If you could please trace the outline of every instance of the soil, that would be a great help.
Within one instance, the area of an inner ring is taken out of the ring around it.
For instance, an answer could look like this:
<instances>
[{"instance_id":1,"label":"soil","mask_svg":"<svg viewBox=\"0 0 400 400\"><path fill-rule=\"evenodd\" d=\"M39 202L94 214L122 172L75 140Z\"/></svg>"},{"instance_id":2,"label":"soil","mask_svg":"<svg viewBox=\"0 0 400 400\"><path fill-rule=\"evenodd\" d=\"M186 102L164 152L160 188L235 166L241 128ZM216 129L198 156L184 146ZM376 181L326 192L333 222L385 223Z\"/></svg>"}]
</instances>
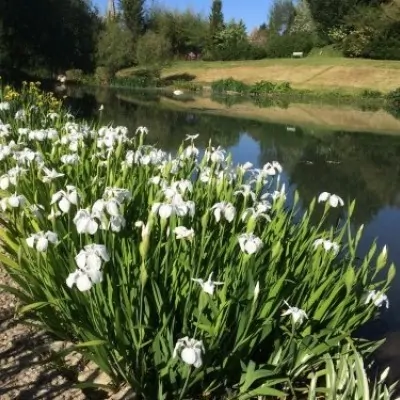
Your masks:
<instances>
[{"instance_id":1,"label":"soil","mask_svg":"<svg viewBox=\"0 0 400 400\"><path fill-rule=\"evenodd\" d=\"M81 355L77 353L72 353L65 359L65 363L60 367L48 361L49 357L55 351L67 347L68 343L58 342L42 331L24 321L18 319L15 315L17 300L14 296L0 289L0 400L7 400L128 400L135 399L134 395L126 386L116 393L99 390L73 388L74 384L88 380L103 384L109 384L109 378L101 374L94 364L84 363ZM14 286L12 281L0 265L0 285Z\"/></svg>"}]
</instances>

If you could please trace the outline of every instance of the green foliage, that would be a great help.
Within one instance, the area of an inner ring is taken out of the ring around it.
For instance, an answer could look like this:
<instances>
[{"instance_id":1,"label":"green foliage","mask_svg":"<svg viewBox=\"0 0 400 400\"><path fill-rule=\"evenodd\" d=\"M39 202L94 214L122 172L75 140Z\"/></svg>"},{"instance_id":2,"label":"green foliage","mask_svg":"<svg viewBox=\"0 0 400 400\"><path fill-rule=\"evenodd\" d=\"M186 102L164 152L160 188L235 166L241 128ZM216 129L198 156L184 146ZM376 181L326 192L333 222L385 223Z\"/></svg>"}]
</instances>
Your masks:
<instances>
[{"instance_id":1,"label":"green foliage","mask_svg":"<svg viewBox=\"0 0 400 400\"><path fill-rule=\"evenodd\" d=\"M129 87L134 88L151 88L157 87L161 85L160 78L160 70L156 68L147 68L145 69L137 70L134 74L128 77L116 77L110 81L110 85L114 87L127 88Z\"/></svg>"},{"instance_id":2,"label":"green foliage","mask_svg":"<svg viewBox=\"0 0 400 400\"><path fill-rule=\"evenodd\" d=\"M366 89L361 92L361 96L367 98L381 98L383 97L383 93L379 91L376 90Z\"/></svg>"},{"instance_id":3,"label":"green foliage","mask_svg":"<svg viewBox=\"0 0 400 400\"><path fill-rule=\"evenodd\" d=\"M95 82L101 85L108 84L112 76L108 68L106 67L98 67L95 69L94 78Z\"/></svg>"},{"instance_id":4,"label":"green foliage","mask_svg":"<svg viewBox=\"0 0 400 400\"><path fill-rule=\"evenodd\" d=\"M315 23L312 17L310 9L307 0L300 0L295 7L295 16L293 22L290 27L290 33L300 32L304 32L315 33L316 29Z\"/></svg>"},{"instance_id":5,"label":"green foliage","mask_svg":"<svg viewBox=\"0 0 400 400\"><path fill-rule=\"evenodd\" d=\"M132 65L135 59L134 50L134 45L130 33L122 23L116 19L107 22L106 26L100 35L97 47L97 66L106 67L112 77L118 70Z\"/></svg>"},{"instance_id":6,"label":"green foliage","mask_svg":"<svg viewBox=\"0 0 400 400\"><path fill-rule=\"evenodd\" d=\"M305 57L311 51L314 46L314 35L306 32L300 32L296 33L290 34L279 36L281 35L276 35L269 38L267 46L267 56L270 58L288 58L292 57L293 52L303 52Z\"/></svg>"},{"instance_id":7,"label":"green foliage","mask_svg":"<svg viewBox=\"0 0 400 400\"><path fill-rule=\"evenodd\" d=\"M400 109L400 88L398 88L388 93L386 96L387 101L395 105Z\"/></svg>"},{"instance_id":8,"label":"green foliage","mask_svg":"<svg viewBox=\"0 0 400 400\"><path fill-rule=\"evenodd\" d=\"M242 82L234 79L232 78L226 78L228 79L223 79L211 82L211 88L213 92L218 93L225 93L230 91L243 94L249 91L249 86Z\"/></svg>"},{"instance_id":9,"label":"green foliage","mask_svg":"<svg viewBox=\"0 0 400 400\"><path fill-rule=\"evenodd\" d=\"M248 59L251 51L250 45L247 37L246 28L243 21L235 22L236 21L231 21L221 30L215 34L214 38L213 59L216 60L237 60Z\"/></svg>"},{"instance_id":10,"label":"green foliage","mask_svg":"<svg viewBox=\"0 0 400 400\"><path fill-rule=\"evenodd\" d=\"M354 7L354 1L348 0L307 0L309 7L310 12L316 24L317 30L322 37L327 37L329 31L333 28L340 27L344 19Z\"/></svg>"},{"instance_id":11,"label":"green foliage","mask_svg":"<svg viewBox=\"0 0 400 400\"><path fill-rule=\"evenodd\" d=\"M258 96L273 93L279 94L280 93L289 93L293 90L292 89L289 82L271 83L273 82L264 81L260 81L252 85L249 91L252 95Z\"/></svg>"},{"instance_id":12,"label":"green foliage","mask_svg":"<svg viewBox=\"0 0 400 400\"><path fill-rule=\"evenodd\" d=\"M71 69L65 71L65 75L67 79L67 81L76 82L82 82L84 78L84 72L80 69Z\"/></svg>"},{"instance_id":13,"label":"green foliage","mask_svg":"<svg viewBox=\"0 0 400 400\"><path fill-rule=\"evenodd\" d=\"M378 379L375 378L372 385L370 383L370 378L367 373L364 360L362 356L354 347L350 340L337 354L332 355L328 354L324 355L324 360L323 364L318 371L313 371L309 376L310 380L307 400L312 400L317 399L322 396L327 399L346 400L352 399L375 400L393 400L396 390L397 383L387 386L386 382L389 369L384 370Z\"/></svg>"},{"instance_id":14,"label":"green foliage","mask_svg":"<svg viewBox=\"0 0 400 400\"><path fill-rule=\"evenodd\" d=\"M292 1L293 0L274 0L270 8L269 17L268 30L271 35L281 35L290 32L292 26L295 18L296 13L296 9Z\"/></svg>"},{"instance_id":15,"label":"green foliage","mask_svg":"<svg viewBox=\"0 0 400 400\"><path fill-rule=\"evenodd\" d=\"M213 0L209 17L209 32L208 43L204 59L211 60L215 60L219 59L218 51L217 47L219 43L218 36L225 26L224 22L224 18L222 10L222 0Z\"/></svg>"},{"instance_id":16,"label":"green foliage","mask_svg":"<svg viewBox=\"0 0 400 400\"><path fill-rule=\"evenodd\" d=\"M378 345L351 338L357 329L378 314L377 306L365 301L370 289L385 293L394 277L394 266L388 266L386 250L379 251L375 243L362 259L355 253L362 236L362 228L352 235L353 202L347 205L342 227L326 227L326 220L333 213L334 201L318 204L315 198L299 215L300 199L296 193L291 209L286 207L286 192L276 181L282 167L278 163L266 164L249 187L244 166L234 166L230 156L221 148L208 147L203 159L196 161L195 138L188 138L173 157L144 142L146 131L142 128L129 137L125 128L75 122L52 96L46 96L33 85L18 93L9 88L1 92L0 101L9 101L9 109L3 105L0 114L2 121L10 124L9 135L1 137L2 145L12 145L2 164L0 235L2 250L0 260L19 287L9 289L21 299L20 314L27 314L59 338L71 341L117 383L127 382L141 398L147 399L222 398L229 391L231 399L242 400L263 396L273 398L311 396L335 389L337 381L324 382L323 376L335 377L360 398L381 400L385 397L365 397L369 390L363 361ZM3 179L18 163L17 185ZM340 248L340 256L334 249L318 245L320 238ZM242 234L255 235L250 242L237 242ZM200 342L193 348L188 340L178 341L186 336ZM65 155L73 156L77 162L65 162ZM388 388L381 384L374 388L384 393ZM312 222L315 215L322 216L316 225ZM43 232L58 234L43 238ZM351 375L343 380L343 369ZM176 234L188 227L181 238Z\"/></svg>"},{"instance_id":17,"label":"green foliage","mask_svg":"<svg viewBox=\"0 0 400 400\"><path fill-rule=\"evenodd\" d=\"M190 52L201 53L206 46L208 38L208 31L209 27L208 20L203 16L192 12L188 10L182 12L176 11L172 11L158 7L154 7L150 9L148 19L148 29L161 35L170 41L173 54L178 57L186 56Z\"/></svg>"},{"instance_id":18,"label":"green foliage","mask_svg":"<svg viewBox=\"0 0 400 400\"><path fill-rule=\"evenodd\" d=\"M15 0L2 0L0 4L0 63L4 68L28 69L45 67L53 73L61 69L79 68L90 72L94 65L94 55L97 35L100 27L100 20L89 2L78 0L66 0L61 2L56 0L39 0L35 1Z\"/></svg>"},{"instance_id":19,"label":"green foliage","mask_svg":"<svg viewBox=\"0 0 400 400\"><path fill-rule=\"evenodd\" d=\"M132 40L136 43L139 37L144 33L145 27L144 6L145 0L119 0L120 7L122 11L123 19L127 27L131 33Z\"/></svg>"},{"instance_id":20,"label":"green foliage","mask_svg":"<svg viewBox=\"0 0 400 400\"><path fill-rule=\"evenodd\" d=\"M210 31L210 35L212 41L217 33L218 34L224 27L224 18L222 10L222 0L213 0L211 8L211 12L209 17Z\"/></svg>"},{"instance_id":21,"label":"green foliage","mask_svg":"<svg viewBox=\"0 0 400 400\"><path fill-rule=\"evenodd\" d=\"M155 67L161 67L167 64L171 61L172 56L171 51L171 44L168 39L163 36L163 35L148 31L140 38L137 44L136 53L136 59L140 66Z\"/></svg>"},{"instance_id":22,"label":"green foliage","mask_svg":"<svg viewBox=\"0 0 400 400\"><path fill-rule=\"evenodd\" d=\"M394 22L386 26L375 35L371 39L365 47L362 56L374 59L393 60L400 60L400 22Z\"/></svg>"}]
</instances>

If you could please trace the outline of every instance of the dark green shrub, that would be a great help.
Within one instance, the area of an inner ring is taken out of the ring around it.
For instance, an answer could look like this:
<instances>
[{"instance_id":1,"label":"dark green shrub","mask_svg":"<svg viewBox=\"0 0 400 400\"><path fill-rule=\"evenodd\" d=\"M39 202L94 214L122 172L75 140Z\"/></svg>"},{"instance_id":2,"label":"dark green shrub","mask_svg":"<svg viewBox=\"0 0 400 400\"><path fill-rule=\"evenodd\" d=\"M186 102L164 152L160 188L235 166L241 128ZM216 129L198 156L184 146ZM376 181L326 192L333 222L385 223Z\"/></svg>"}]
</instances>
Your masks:
<instances>
[{"instance_id":1,"label":"dark green shrub","mask_svg":"<svg viewBox=\"0 0 400 400\"><path fill-rule=\"evenodd\" d=\"M292 91L292 89L289 82L273 83L274 82L264 81L259 81L254 84L250 89L250 93L253 95L258 96L265 94L276 93L287 93L291 91Z\"/></svg>"},{"instance_id":2,"label":"dark green shrub","mask_svg":"<svg viewBox=\"0 0 400 400\"><path fill-rule=\"evenodd\" d=\"M400 88L398 88L390 92L386 95L386 100L392 105L396 107L400 110Z\"/></svg>"},{"instance_id":3,"label":"dark green shrub","mask_svg":"<svg viewBox=\"0 0 400 400\"><path fill-rule=\"evenodd\" d=\"M136 49L136 59L139 65L147 67L160 67L164 66L170 62L172 58L171 42L161 34L149 31L146 34L139 38Z\"/></svg>"},{"instance_id":4,"label":"dark green shrub","mask_svg":"<svg viewBox=\"0 0 400 400\"><path fill-rule=\"evenodd\" d=\"M120 69L132 66L135 60L134 55L134 45L130 31L117 20L113 21L109 21L105 26L105 28L101 33L98 40L97 51L97 66L106 67L112 76Z\"/></svg>"},{"instance_id":5,"label":"dark green shrub","mask_svg":"<svg viewBox=\"0 0 400 400\"><path fill-rule=\"evenodd\" d=\"M82 82L83 80L84 74L82 70L80 69L70 69L65 72L65 75L67 79L67 81L74 82Z\"/></svg>"},{"instance_id":6,"label":"dark green shrub","mask_svg":"<svg viewBox=\"0 0 400 400\"><path fill-rule=\"evenodd\" d=\"M261 81L257 82L251 87L250 92L252 94L256 96L257 96L274 92L275 86L275 84L271 82L267 81Z\"/></svg>"},{"instance_id":7,"label":"dark green shrub","mask_svg":"<svg viewBox=\"0 0 400 400\"><path fill-rule=\"evenodd\" d=\"M362 53L362 57L375 59L390 60L400 60L400 22L395 22L375 36L372 39L365 47Z\"/></svg>"},{"instance_id":8,"label":"dark green shrub","mask_svg":"<svg viewBox=\"0 0 400 400\"><path fill-rule=\"evenodd\" d=\"M289 82L285 81L284 82L278 83L275 86L275 92L283 93L287 93L291 91L292 91L292 89Z\"/></svg>"},{"instance_id":9,"label":"dark green shrub","mask_svg":"<svg viewBox=\"0 0 400 400\"><path fill-rule=\"evenodd\" d=\"M263 59L267 57L267 52L266 48L259 46L260 45L249 44L247 56L247 59L252 60L258 60Z\"/></svg>"},{"instance_id":10,"label":"dark green shrub","mask_svg":"<svg viewBox=\"0 0 400 400\"><path fill-rule=\"evenodd\" d=\"M303 52L305 57L311 51L314 46L314 36L308 33L304 32L295 33L279 36L281 35L272 36L269 40L267 46L266 53L268 58L287 58L292 57L293 52Z\"/></svg>"},{"instance_id":11,"label":"dark green shrub","mask_svg":"<svg viewBox=\"0 0 400 400\"><path fill-rule=\"evenodd\" d=\"M366 89L362 91L361 96L365 98L379 98L383 96L383 95L380 91L374 90Z\"/></svg>"},{"instance_id":12,"label":"dark green shrub","mask_svg":"<svg viewBox=\"0 0 400 400\"><path fill-rule=\"evenodd\" d=\"M212 91L218 93L225 93L230 91L235 92L242 94L248 92L249 90L249 86L244 83L240 81L238 81L232 78L227 78L229 79L223 79L212 82L211 87Z\"/></svg>"},{"instance_id":13,"label":"dark green shrub","mask_svg":"<svg viewBox=\"0 0 400 400\"><path fill-rule=\"evenodd\" d=\"M98 67L95 69L94 78L95 82L99 84L108 84L110 81L112 77L112 75L108 68L104 67Z\"/></svg>"}]
</instances>

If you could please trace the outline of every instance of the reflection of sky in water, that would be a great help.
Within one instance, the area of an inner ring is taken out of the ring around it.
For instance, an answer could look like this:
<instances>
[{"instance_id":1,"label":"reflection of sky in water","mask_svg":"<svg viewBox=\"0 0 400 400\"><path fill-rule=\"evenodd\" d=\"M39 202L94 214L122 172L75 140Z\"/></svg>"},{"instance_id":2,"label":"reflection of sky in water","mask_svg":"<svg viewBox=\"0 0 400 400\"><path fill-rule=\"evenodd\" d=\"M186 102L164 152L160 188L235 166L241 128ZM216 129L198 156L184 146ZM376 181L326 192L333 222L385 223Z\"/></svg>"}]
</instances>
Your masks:
<instances>
[{"instance_id":1,"label":"reflection of sky in water","mask_svg":"<svg viewBox=\"0 0 400 400\"><path fill-rule=\"evenodd\" d=\"M229 148L229 150L232 154L233 159L235 163L243 164L249 161L253 163L256 168L260 167L258 162L260 154L260 148L258 143L251 137L246 133L241 133L238 143L234 146Z\"/></svg>"},{"instance_id":2,"label":"reflection of sky in water","mask_svg":"<svg viewBox=\"0 0 400 400\"><path fill-rule=\"evenodd\" d=\"M400 217L400 213L399 209L384 207L378 213L365 227L363 237L360 243L361 254L365 254L372 242L376 239L378 249L381 249L385 245L387 245L389 250L389 260L400 266L400 248L399 243ZM400 305L400 271L398 267L396 276L389 294L391 306L385 314L385 319L391 329L399 329L400 323L400 315L398 312L398 308Z\"/></svg>"}]
</instances>

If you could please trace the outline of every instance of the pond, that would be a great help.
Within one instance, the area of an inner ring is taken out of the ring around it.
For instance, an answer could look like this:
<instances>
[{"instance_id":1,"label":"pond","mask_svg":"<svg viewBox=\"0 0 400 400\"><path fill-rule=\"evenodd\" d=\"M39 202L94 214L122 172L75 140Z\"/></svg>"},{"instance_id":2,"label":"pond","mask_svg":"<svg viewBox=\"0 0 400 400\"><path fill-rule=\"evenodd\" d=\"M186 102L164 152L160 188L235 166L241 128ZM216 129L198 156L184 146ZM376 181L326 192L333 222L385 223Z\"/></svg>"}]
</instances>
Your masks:
<instances>
[{"instance_id":1,"label":"pond","mask_svg":"<svg viewBox=\"0 0 400 400\"><path fill-rule=\"evenodd\" d=\"M138 126L146 126L149 130L148 141L166 150L174 151L185 138L186 134L200 133L197 143L199 147L206 147L209 140L228 149L237 163L251 162L256 166L261 166L269 161L278 160L285 169L284 179L291 188L298 191L303 202L307 203L322 191L326 191L338 194L346 200L357 199L356 209L353 219L356 225L365 224L364 237L361 247L361 253L377 238L378 247L388 245L390 260L400 267L400 120L381 110L363 110L347 107L300 104L271 104L267 107L259 107L245 101L227 105L226 100L184 96L180 100L150 92L142 93L101 89L68 88L66 102L81 117L99 118L106 123L112 121L114 125L124 125L134 132ZM400 305L400 274L397 275L389 296L391 307L383 313L382 319L374 332L378 336L384 335L389 339L381 353L381 358L393 366L400 365L400 343L400 314L396 311ZM100 104L104 104L104 111L98 112Z\"/></svg>"}]
</instances>

